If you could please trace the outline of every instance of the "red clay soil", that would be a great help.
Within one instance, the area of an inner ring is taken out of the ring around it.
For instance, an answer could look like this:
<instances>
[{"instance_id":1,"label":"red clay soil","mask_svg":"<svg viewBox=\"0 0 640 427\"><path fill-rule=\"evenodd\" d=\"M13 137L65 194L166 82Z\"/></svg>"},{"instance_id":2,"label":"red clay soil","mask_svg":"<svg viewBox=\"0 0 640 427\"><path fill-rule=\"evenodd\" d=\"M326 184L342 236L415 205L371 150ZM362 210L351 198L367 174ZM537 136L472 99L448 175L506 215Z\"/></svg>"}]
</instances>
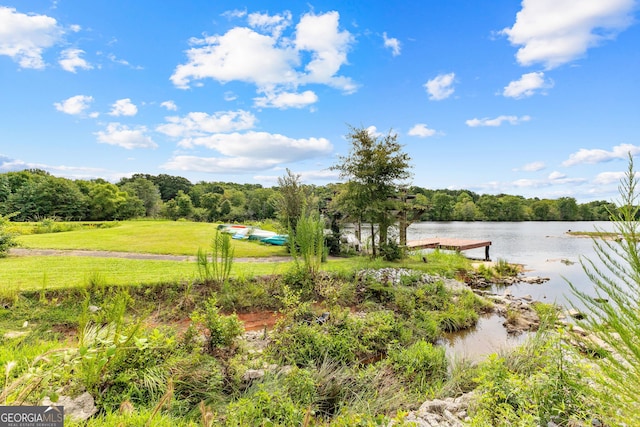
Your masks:
<instances>
[{"instance_id":1,"label":"red clay soil","mask_svg":"<svg viewBox=\"0 0 640 427\"><path fill-rule=\"evenodd\" d=\"M245 330L248 331L262 330L266 328L271 329L276 322L281 316L277 312L271 311L259 311L261 312L239 313L237 314L238 318L243 322Z\"/></svg>"}]
</instances>

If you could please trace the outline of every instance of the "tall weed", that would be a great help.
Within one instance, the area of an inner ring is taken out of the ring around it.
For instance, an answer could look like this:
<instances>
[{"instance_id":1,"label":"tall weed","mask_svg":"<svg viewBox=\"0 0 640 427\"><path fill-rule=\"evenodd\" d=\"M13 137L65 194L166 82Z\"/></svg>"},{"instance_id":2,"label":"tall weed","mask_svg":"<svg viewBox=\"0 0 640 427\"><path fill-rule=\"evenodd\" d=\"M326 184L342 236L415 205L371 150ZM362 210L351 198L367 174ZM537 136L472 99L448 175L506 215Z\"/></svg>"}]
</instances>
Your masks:
<instances>
[{"instance_id":1,"label":"tall weed","mask_svg":"<svg viewBox=\"0 0 640 427\"><path fill-rule=\"evenodd\" d=\"M211 254L205 250L198 249L197 258L198 273L203 281L208 282L212 282L220 285L229 279L234 259L234 249L231 242L232 238L228 233L222 233L217 231L211 243Z\"/></svg>"}]
</instances>

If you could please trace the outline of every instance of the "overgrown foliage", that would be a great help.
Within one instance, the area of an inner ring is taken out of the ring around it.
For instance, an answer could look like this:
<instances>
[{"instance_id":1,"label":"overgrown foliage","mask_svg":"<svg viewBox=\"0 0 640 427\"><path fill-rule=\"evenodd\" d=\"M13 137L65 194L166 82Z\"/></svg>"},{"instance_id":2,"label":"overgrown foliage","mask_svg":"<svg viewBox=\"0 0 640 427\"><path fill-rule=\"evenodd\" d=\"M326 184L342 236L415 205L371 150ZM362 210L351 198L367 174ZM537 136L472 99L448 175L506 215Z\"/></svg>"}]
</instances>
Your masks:
<instances>
[{"instance_id":1,"label":"overgrown foliage","mask_svg":"<svg viewBox=\"0 0 640 427\"><path fill-rule=\"evenodd\" d=\"M502 354L493 354L477 368L475 402L470 409L470 426L479 426L505 427L517 425L531 427L553 425L565 426L574 425L597 425L599 408L594 404L588 379L589 371L586 365L570 359L572 352L554 326L557 320L557 312L553 309L539 311L542 317L540 329L520 347Z\"/></svg>"},{"instance_id":2,"label":"overgrown foliage","mask_svg":"<svg viewBox=\"0 0 640 427\"><path fill-rule=\"evenodd\" d=\"M11 215L4 216L0 214L0 258L6 257L10 248L16 246L17 244L14 233L11 233L7 228L8 223Z\"/></svg>"},{"instance_id":3,"label":"overgrown foliage","mask_svg":"<svg viewBox=\"0 0 640 427\"><path fill-rule=\"evenodd\" d=\"M594 247L599 263L590 259L583 259L581 264L594 286L595 294L578 290L572 283L572 291L586 307L588 316L579 323L589 330L591 335L585 338L586 347L606 347L597 353L600 357L593 361L599 372L595 377L599 386L596 390L600 403L607 411L608 421L613 425L640 425L640 343L637 339L640 335L640 250L638 246L640 239L640 228L637 220L640 209L638 205L638 180L634 168L633 157L629 155L628 169L619 186L619 194L618 209L610 213L615 232L621 237L615 240L594 238ZM594 343L592 337L596 337L601 344Z\"/></svg>"},{"instance_id":4,"label":"overgrown foliage","mask_svg":"<svg viewBox=\"0 0 640 427\"><path fill-rule=\"evenodd\" d=\"M322 262L326 255L326 251L324 233L324 223L318 213L303 210L302 214L297 220L295 228L290 228L289 234L290 238L290 251L296 263L297 268L303 269L304 273L309 279L313 280L319 271Z\"/></svg>"}]
</instances>

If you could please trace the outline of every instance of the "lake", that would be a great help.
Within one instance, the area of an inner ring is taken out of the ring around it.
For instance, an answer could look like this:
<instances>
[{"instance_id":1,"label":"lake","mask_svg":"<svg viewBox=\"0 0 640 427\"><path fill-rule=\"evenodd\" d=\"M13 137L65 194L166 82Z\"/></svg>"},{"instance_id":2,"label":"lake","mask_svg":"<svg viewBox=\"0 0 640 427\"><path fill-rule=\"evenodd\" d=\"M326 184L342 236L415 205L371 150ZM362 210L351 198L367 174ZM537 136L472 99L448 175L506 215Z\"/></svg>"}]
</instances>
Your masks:
<instances>
[{"instance_id":1,"label":"lake","mask_svg":"<svg viewBox=\"0 0 640 427\"><path fill-rule=\"evenodd\" d=\"M526 275L548 277L549 281L536 285L523 283L510 286L511 293L515 296L531 295L535 300L562 305L569 308L571 300L578 309L582 306L572 294L569 281L582 291L594 295L593 286L587 277L580 262L581 258L587 258L599 264L591 238L571 236L566 231L593 231L597 229L605 231L613 231L613 224L609 222L422 222L412 224L408 230L408 241L429 238L456 238L487 241L491 241L490 256L493 261L501 259L511 263L522 264L526 271ZM473 360L481 360L489 354L521 344L528 335L509 335L502 325L505 319L496 314L482 316L476 326L467 330L447 335L439 342L445 347L447 356L451 359L467 358ZM468 257L484 259L484 247L463 252ZM495 290L497 294L503 291Z\"/></svg>"},{"instance_id":2,"label":"lake","mask_svg":"<svg viewBox=\"0 0 640 427\"><path fill-rule=\"evenodd\" d=\"M587 277L580 263L581 257L597 261L591 238L571 236L566 231L594 231L598 229L606 231L613 231L613 224L609 222L419 222L411 225L407 231L407 240L414 240L439 237L491 241L490 258L494 261L502 259L510 263L523 264L527 275L546 277L551 279L543 284L535 285L523 283L511 286L512 294L516 296L530 295L536 300L568 306L570 300L577 304L571 293L569 281L580 290L593 294L593 286ZM484 259L484 247L463 252L467 257Z\"/></svg>"}]
</instances>

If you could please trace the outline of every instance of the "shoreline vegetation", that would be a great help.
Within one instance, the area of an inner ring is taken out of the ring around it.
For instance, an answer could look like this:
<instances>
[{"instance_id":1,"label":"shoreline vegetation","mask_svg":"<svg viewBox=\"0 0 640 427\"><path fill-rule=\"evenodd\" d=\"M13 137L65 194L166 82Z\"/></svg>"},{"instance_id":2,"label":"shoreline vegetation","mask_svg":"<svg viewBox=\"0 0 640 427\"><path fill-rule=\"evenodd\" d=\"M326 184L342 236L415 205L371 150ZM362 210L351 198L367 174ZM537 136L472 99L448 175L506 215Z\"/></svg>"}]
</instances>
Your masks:
<instances>
[{"instance_id":1,"label":"shoreline vegetation","mask_svg":"<svg viewBox=\"0 0 640 427\"><path fill-rule=\"evenodd\" d=\"M639 425L640 347L637 342L640 307L637 184L631 153L618 204L601 201L578 205L575 199L542 200L506 195L480 195L467 191L429 190L404 184L412 178L410 159L393 133L375 136L366 129L349 126L350 151L331 167L343 182L320 187L305 185L288 169L275 188L227 183L192 183L180 177L137 174L114 184L99 179L70 181L37 169L0 174L0 366L0 403L6 405L63 404L68 426L392 426L429 425L460 427ZM475 266L461 254L442 251L406 253L408 226L420 220L442 221L611 220L619 237L591 236L602 268L587 259L582 266L598 297L571 288L587 309L566 317L559 307L512 296L507 284L522 277L519 269L505 261ZM440 341L444 334L471 329L486 313L496 313L513 332L529 331L523 345L499 351L478 362L448 357ZM195 261L54 256L12 256L9 249L16 247L58 250L90 250L196 256ZM246 223L252 221L278 236L279 247L241 240L212 228L214 223ZM289 254L290 262L235 262L245 258ZM339 224L356 223L354 239L344 242ZM173 221L123 221L139 217L169 219ZM109 223L60 223L58 218ZM247 314L263 326L246 328Z\"/></svg>"},{"instance_id":2,"label":"shoreline vegetation","mask_svg":"<svg viewBox=\"0 0 640 427\"><path fill-rule=\"evenodd\" d=\"M511 297L508 288L500 296L479 288L491 283L507 284L523 277L520 268L505 261L481 264L454 253L435 251L392 262L358 256L331 258L310 274L306 261L268 262L237 262L236 254L271 254L274 249L258 243L228 240L234 252L212 258L204 264L227 262L227 276L206 275L197 261L136 260L141 263L137 270L125 259L54 256L10 256L1 260L0 362L6 375L0 381L0 401L8 405L62 402L69 407L89 400L91 409L67 425L113 426L120 425L388 425L411 425L412 421L429 419L442 425L491 425L501 416L488 412L497 402L487 400L483 391L497 386L495 374L529 383L531 374L548 387L570 387L554 378L559 356L547 338L562 314L557 307ZM22 235L16 239L20 247L74 250L88 243L90 250L112 249L118 239L122 249L130 249L143 235L151 230L165 238L155 241L154 253L182 252L172 244L186 234L200 235L197 229L206 228L200 247L209 247L214 226L203 223L127 221L107 226L98 225L61 232ZM529 344L481 362L447 359L438 341L443 334L473 327L480 316L491 312L504 318L505 327L513 333L531 332ZM553 403L577 405L584 392L572 389L576 394ZM541 411L547 401L534 401L529 404ZM522 366L508 364L534 357ZM291 258L281 246L275 253ZM577 406L566 417L578 414ZM124 281L113 280L118 273Z\"/></svg>"}]
</instances>

